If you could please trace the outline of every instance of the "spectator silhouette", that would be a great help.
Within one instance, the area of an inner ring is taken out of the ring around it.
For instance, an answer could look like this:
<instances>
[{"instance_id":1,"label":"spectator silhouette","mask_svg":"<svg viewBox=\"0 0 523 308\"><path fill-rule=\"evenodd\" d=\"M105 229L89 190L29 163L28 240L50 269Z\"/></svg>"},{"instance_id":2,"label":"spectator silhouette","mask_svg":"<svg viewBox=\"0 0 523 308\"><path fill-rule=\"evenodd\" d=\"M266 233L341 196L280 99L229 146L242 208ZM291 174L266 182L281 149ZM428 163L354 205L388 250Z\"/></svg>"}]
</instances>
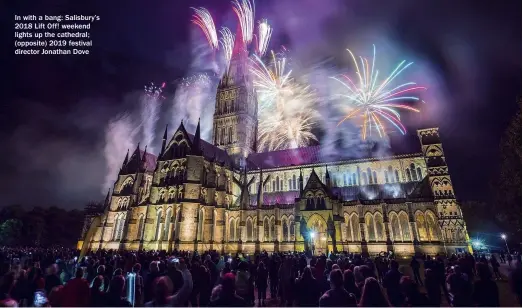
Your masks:
<instances>
[{"instance_id":1,"label":"spectator silhouette","mask_svg":"<svg viewBox=\"0 0 523 308\"><path fill-rule=\"evenodd\" d=\"M246 301L235 293L235 275L231 273L226 273L222 278L221 287L216 299L210 302L210 307L244 307L248 306Z\"/></svg>"},{"instance_id":2,"label":"spectator silhouette","mask_svg":"<svg viewBox=\"0 0 523 308\"><path fill-rule=\"evenodd\" d=\"M365 279L365 283L363 289L362 295L359 304L360 307L389 307L390 305L388 301L385 297L380 286L378 281L374 277L370 277Z\"/></svg>"},{"instance_id":3,"label":"spectator silhouette","mask_svg":"<svg viewBox=\"0 0 523 308\"><path fill-rule=\"evenodd\" d=\"M356 307L357 305L356 297L352 294L348 292L343 286L343 275L340 269L335 269L331 271L329 276L330 280L330 289L321 297L319 301L320 307Z\"/></svg>"},{"instance_id":4,"label":"spectator silhouette","mask_svg":"<svg viewBox=\"0 0 523 308\"><path fill-rule=\"evenodd\" d=\"M491 274L487 264L481 263L476 263L476 271L479 279L474 284L473 300L477 306L482 307L499 307L499 296L497 284L491 279Z\"/></svg>"},{"instance_id":5,"label":"spectator silhouette","mask_svg":"<svg viewBox=\"0 0 523 308\"><path fill-rule=\"evenodd\" d=\"M399 265L394 259L390 263L390 269L385 275L383 283L383 286L386 290L388 298L391 304L395 306L400 306L403 302L403 296L401 292L400 285L400 280L403 275L398 269Z\"/></svg>"}]
</instances>

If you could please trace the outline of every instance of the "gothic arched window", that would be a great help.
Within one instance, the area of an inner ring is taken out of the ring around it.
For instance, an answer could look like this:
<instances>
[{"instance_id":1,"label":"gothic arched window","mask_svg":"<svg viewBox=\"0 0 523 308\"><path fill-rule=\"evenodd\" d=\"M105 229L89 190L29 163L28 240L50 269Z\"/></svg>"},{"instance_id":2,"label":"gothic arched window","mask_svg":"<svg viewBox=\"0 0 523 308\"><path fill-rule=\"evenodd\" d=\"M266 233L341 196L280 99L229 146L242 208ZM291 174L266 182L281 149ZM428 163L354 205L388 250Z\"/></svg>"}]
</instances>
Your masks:
<instances>
[{"instance_id":1,"label":"gothic arched window","mask_svg":"<svg viewBox=\"0 0 523 308\"><path fill-rule=\"evenodd\" d=\"M378 184L377 175L377 174L374 170L372 173L373 178L373 182L374 184Z\"/></svg>"},{"instance_id":2,"label":"gothic arched window","mask_svg":"<svg viewBox=\"0 0 523 308\"><path fill-rule=\"evenodd\" d=\"M360 241L360 231L358 215L354 214L352 214L350 218L350 225L351 231L352 241Z\"/></svg>"},{"instance_id":3,"label":"gothic arched window","mask_svg":"<svg viewBox=\"0 0 523 308\"><path fill-rule=\"evenodd\" d=\"M229 225L229 241L235 241L235 222L234 218L230 218Z\"/></svg>"},{"instance_id":4,"label":"gothic arched window","mask_svg":"<svg viewBox=\"0 0 523 308\"><path fill-rule=\"evenodd\" d=\"M289 219L289 232L290 236L289 236L291 241L294 241L295 237L295 233L294 218L291 216Z\"/></svg>"},{"instance_id":5,"label":"gothic arched window","mask_svg":"<svg viewBox=\"0 0 523 308\"><path fill-rule=\"evenodd\" d=\"M410 241L411 239L411 234L409 224L409 219L407 213L403 212L400 212L399 216L399 220L401 228L403 240L406 241Z\"/></svg>"},{"instance_id":6,"label":"gothic arched window","mask_svg":"<svg viewBox=\"0 0 523 308\"><path fill-rule=\"evenodd\" d=\"M385 169L384 174L385 183L389 183L388 171L386 170Z\"/></svg>"},{"instance_id":7,"label":"gothic arched window","mask_svg":"<svg viewBox=\"0 0 523 308\"><path fill-rule=\"evenodd\" d=\"M417 181L418 180L417 177L414 163L411 163L410 166L410 170L411 176L413 181Z\"/></svg>"},{"instance_id":8,"label":"gothic arched window","mask_svg":"<svg viewBox=\"0 0 523 308\"><path fill-rule=\"evenodd\" d=\"M357 185L357 178L356 173L353 173L352 176L352 185Z\"/></svg>"},{"instance_id":9,"label":"gothic arched window","mask_svg":"<svg viewBox=\"0 0 523 308\"><path fill-rule=\"evenodd\" d=\"M293 184L292 185L292 189L295 190L297 189L296 179L296 175L293 175L293 179L292 180Z\"/></svg>"},{"instance_id":10,"label":"gothic arched window","mask_svg":"<svg viewBox=\"0 0 523 308\"><path fill-rule=\"evenodd\" d=\"M376 213L374 218L375 222L376 232L376 240L381 241L385 241L386 238L385 233L385 229L383 220L383 216L379 213Z\"/></svg>"},{"instance_id":11,"label":"gothic arched window","mask_svg":"<svg viewBox=\"0 0 523 308\"><path fill-rule=\"evenodd\" d=\"M237 241L242 240L241 235L242 237L240 226L239 218L236 218L235 225L236 228L235 235Z\"/></svg>"},{"instance_id":12,"label":"gothic arched window","mask_svg":"<svg viewBox=\"0 0 523 308\"><path fill-rule=\"evenodd\" d=\"M420 167L419 167L416 169L417 173L418 179L421 181L423 177L422 176L422 172Z\"/></svg>"},{"instance_id":13,"label":"gothic arched window","mask_svg":"<svg viewBox=\"0 0 523 308\"><path fill-rule=\"evenodd\" d=\"M198 220L198 231L197 236L198 234L197 240L203 241L204 239L204 223L205 217L204 210L203 208L199 211Z\"/></svg>"},{"instance_id":14,"label":"gothic arched window","mask_svg":"<svg viewBox=\"0 0 523 308\"><path fill-rule=\"evenodd\" d=\"M169 238L170 228L172 217L172 209L169 208L166 213L164 225L163 240L168 240Z\"/></svg>"},{"instance_id":15,"label":"gothic arched window","mask_svg":"<svg viewBox=\"0 0 523 308\"><path fill-rule=\"evenodd\" d=\"M309 210L314 209L314 201L312 197L310 196L307 197L307 201L306 208Z\"/></svg>"},{"instance_id":16,"label":"gothic arched window","mask_svg":"<svg viewBox=\"0 0 523 308\"><path fill-rule=\"evenodd\" d=\"M137 240L141 240L143 239L144 225L144 215L140 215L140 217L138 221L137 238Z\"/></svg>"},{"instance_id":17,"label":"gothic arched window","mask_svg":"<svg viewBox=\"0 0 523 308\"><path fill-rule=\"evenodd\" d=\"M400 180L399 174L398 170L396 170L394 171L395 175L396 182L398 182L399 184Z\"/></svg>"},{"instance_id":18,"label":"gothic arched window","mask_svg":"<svg viewBox=\"0 0 523 308\"><path fill-rule=\"evenodd\" d=\"M426 213L426 217L425 217L427 222L429 237L431 241L438 241L439 239L439 234L437 220L435 216L432 212L428 211Z\"/></svg>"},{"instance_id":19,"label":"gothic arched window","mask_svg":"<svg viewBox=\"0 0 523 308\"><path fill-rule=\"evenodd\" d=\"M428 240L428 236L427 232L426 221L424 214L422 212L418 211L415 216L416 224L418 232L418 236L420 241L424 241Z\"/></svg>"},{"instance_id":20,"label":"gothic arched window","mask_svg":"<svg viewBox=\"0 0 523 308\"><path fill-rule=\"evenodd\" d=\"M401 229L399 219L397 214L395 213L391 213L390 216L390 221L392 232L392 237L394 241L400 241L402 240Z\"/></svg>"},{"instance_id":21,"label":"gothic arched window","mask_svg":"<svg viewBox=\"0 0 523 308\"><path fill-rule=\"evenodd\" d=\"M275 190L278 191L280 191L280 183L279 176L276 176L276 186Z\"/></svg>"},{"instance_id":22,"label":"gothic arched window","mask_svg":"<svg viewBox=\"0 0 523 308\"><path fill-rule=\"evenodd\" d=\"M253 240L257 241L258 239L258 232L257 217L254 217L253 222Z\"/></svg>"},{"instance_id":23,"label":"gothic arched window","mask_svg":"<svg viewBox=\"0 0 523 308\"><path fill-rule=\"evenodd\" d=\"M367 241L375 241L376 238L375 233L374 217L369 213L367 213L365 217L365 222L367 233Z\"/></svg>"},{"instance_id":24,"label":"gothic arched window","mask_svg":"<svg viewBox=\"0 0 523 308\"><path fill-rule=\"evenodd\" d=\"M179 232L179 225L181 220L180 209L178 209L175 214L174 219L174 226L172 234L172 238L175 239Z\"/></svg>"},{"instance_id":25,"label":"gothic arched window","mask_svg":"<svg viewBox=\"0 0 523 308\"><path fill-rule=\"evenodd\" d=\"M160 240L161 238L161 232L162 232L161 228L161 224L162 212L160 211L157 212L156 222L155 239L156 240Z\"/></svg>"},{"instance_id":26,"label":"gothic arched window","mask_svg":"<svg viewBox=\"0 0 523 308\"><path fill-rule=\"evenodd\" d=\"M412 180L411 174L409 169L406 169L405 173L406 172L408 182L411 182Z\"/></svg>"},{"instance_id":27,"label":"gothic arched window","mask_svg":"<svg viewBox=\"0 0 523 308\"><path fill-rule=\"evenodd\" d=\"M116 216L113 225L113 235L112 237L115 241L119 240L118 236L119 236L120 217L118 216Z\"/></svg>"},{"instance_id":28,"label":"gothic arched window","mask_svg":"<svg viewBox=\"0 0 523 308\"><path fill-rule=\"evenodd\" d=\"M266 217L265 217L263 225L264 229L264 241L270 241L270 223L268 218Z\"/></svg>"},{"instance_id":29,"label":"gothic arched window","mask_svg":"<svg viewBox=\"0 0 523 308\"><path fill-rule=\"evenodd\" d=\"M270 236L272 241L278 240L276 239L275 224L275 217L271 217L270 222Z\"/></svg>"},{"instance_id":30,"label":"gothic arched window","mask_svg":"<svg viewBox=\"0 0 523 308\"><path fill-rule=\"evenodd\" d=\"M247 239L248 241L252 241L253 239L253 228L252 219L249 217L247 220L246 224L247 232Z\"/></svg>"},{"instance_id":31,"label":"gothic arched window","mask_svg":"<svg viewBox=\"0 0 523 308\"><path fill-rule=\"evenodd\" d=\"M370 168L367 168L367 173L368 179L367 183L369 184L373 184L373 180L372 173Z\"/></svg>"},{"instance_id":32,"label":"gothic arched window","mask_svg":"<svg viewBox=\"0 0 523 308\"><path fill-rule=\"evenodd\" d=\"M283 240L284 241L288 241L288 232L289 232L287 220L286 218L283 218L282 221Z\"/></svg>"},{"instance_id":33,"label":"gothic arched window","mask_svg":"<svg viewBox=\"0 0 523 308\"><path fill-rule=\"evenodd\" d=\"M362 185L367 185L368 181L367 183L367 176L366 172L362 172L362 177L361 175L362 181Z\"/></svg>"}]
</instances>

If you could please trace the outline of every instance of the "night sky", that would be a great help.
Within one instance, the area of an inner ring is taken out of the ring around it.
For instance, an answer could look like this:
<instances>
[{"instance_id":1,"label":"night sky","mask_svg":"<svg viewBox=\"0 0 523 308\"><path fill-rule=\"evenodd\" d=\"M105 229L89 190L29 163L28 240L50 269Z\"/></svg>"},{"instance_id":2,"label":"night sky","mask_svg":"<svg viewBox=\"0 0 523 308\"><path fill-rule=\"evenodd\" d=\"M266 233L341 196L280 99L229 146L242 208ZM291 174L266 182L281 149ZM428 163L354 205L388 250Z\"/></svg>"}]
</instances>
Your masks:
<instances>
[{"instance_id":1,"label":"night sky","mask_svg":"<svg viewBox=\"0 0 523 308\"><path fill-rule=\"evenodd\" d=\"M191 7L205 6L213 14L217 25L227 24L235 31L235 20L228 0L201 1L193 0L146 1L142 0L115 1L99 0L82 1L49 0L41 1L19 1L2 10L2 37L6 39L1 47L1 58L7 59L1 70L4 75L0 108L0 185L2 193L0 206L12 204L82 208L88 201L101 199L105 174L104 145L104 130L109 120L122 111L136 110L136 94L150 81L171 81L186 75L190 68L191 48L195 30L190 21ZM274 26L273 43L287 45L301 63L314 63L329 58L341 67L352 69L345 48L368 53L375 43L383 59L396 62L403 59L413 60L418 67L414 77L429 86L422 116L406 125L412 133L418 127L438 125L458 199L490 201L489 183L498 171L500 137L517 109L521 91L521 1L505 1L499 5L491 5L492 1L415 1L271 0L257 0L256 5L256 18L265 17ZM93 25L92 34L94 46L90 56L13 56L13 14L95 14L101 16L101 21ZM158 127L158 137L161 137L163 123L168 115L164 113Z\"/></svg>"}]
</instances>

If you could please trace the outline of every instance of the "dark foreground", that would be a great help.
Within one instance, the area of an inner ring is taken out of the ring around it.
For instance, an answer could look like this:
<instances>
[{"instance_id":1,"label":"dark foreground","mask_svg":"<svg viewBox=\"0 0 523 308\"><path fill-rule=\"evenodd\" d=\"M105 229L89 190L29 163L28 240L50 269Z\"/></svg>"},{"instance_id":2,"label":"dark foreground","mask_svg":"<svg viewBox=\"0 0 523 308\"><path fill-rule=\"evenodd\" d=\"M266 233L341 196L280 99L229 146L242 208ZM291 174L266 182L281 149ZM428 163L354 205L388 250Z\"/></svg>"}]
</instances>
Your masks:
<instances>
[{"instance_id":1,"label":"dark foreground","mask_svg":"<svg viewBox=\"0 0 523 308\"><path fill-rule=\"evenodd\" d=\"M0 282L0 306L91 306L108 307L137 306L357 306L521 306L521 262L519 256L508 256L453 255L448 258L441 256L425 256L415 259L396 258L388 256L363 257L359 255L344 253L326 256L308 257L302 253L289 253L246 255L221 255L217 252L207 252L201 255L190 252L155 252L101 251L89 254L79 260L79 251L61 248L51 249L26 248L22 249L2 248L0 252L2 278Z\"/></svg>"}]
</instances>

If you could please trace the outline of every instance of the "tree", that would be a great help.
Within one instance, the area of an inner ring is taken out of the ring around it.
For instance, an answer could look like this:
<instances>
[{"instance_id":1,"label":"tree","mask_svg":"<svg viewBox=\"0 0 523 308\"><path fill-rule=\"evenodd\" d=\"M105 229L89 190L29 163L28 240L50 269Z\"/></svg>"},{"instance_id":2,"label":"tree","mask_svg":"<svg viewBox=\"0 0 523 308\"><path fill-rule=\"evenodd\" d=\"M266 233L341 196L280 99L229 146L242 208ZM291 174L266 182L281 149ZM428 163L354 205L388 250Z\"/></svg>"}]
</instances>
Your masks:
<instances>
[{"instance_id":1,"label":"tree","mask_svg":"<svg viewBox=\"0 0 523 308\"><path fill-rule=\"evenodd\" d=\"M522 185L521 176L521 167L522 159L521 152L522 148L521 135L521 102L520 100L518 110L506 130L500 144L500 152L501 162L499 175L494 184L495 207L492 207L494 216L499 223L506 228L506 232L512 233L512 239L521 241L521 201L522 197L521 190Z\"/></svg>"},{"instance_id":2,"label":"tree","mask_svg":"<svg viewBox=\"0 0 523 308\"><path fill-rule=\"evenodd\" d=\"M84 207L84 211L86 215L95 215L95 216L103 213L104 207L104 203L102 202L96 202L92 201L94 202L90 202Z\"/></svg>"},{"instance_id":3,"label":"tree","mask_svg":"<svg viewBox=\"0 0 523 308\"><path fill-rule=\"evenodd\" d=\"M23 224L20 220L16 219L9 219L0 224L0 243L3 245L8 246L19 245L20 241Z\"/></svg>"}]
</instances>

